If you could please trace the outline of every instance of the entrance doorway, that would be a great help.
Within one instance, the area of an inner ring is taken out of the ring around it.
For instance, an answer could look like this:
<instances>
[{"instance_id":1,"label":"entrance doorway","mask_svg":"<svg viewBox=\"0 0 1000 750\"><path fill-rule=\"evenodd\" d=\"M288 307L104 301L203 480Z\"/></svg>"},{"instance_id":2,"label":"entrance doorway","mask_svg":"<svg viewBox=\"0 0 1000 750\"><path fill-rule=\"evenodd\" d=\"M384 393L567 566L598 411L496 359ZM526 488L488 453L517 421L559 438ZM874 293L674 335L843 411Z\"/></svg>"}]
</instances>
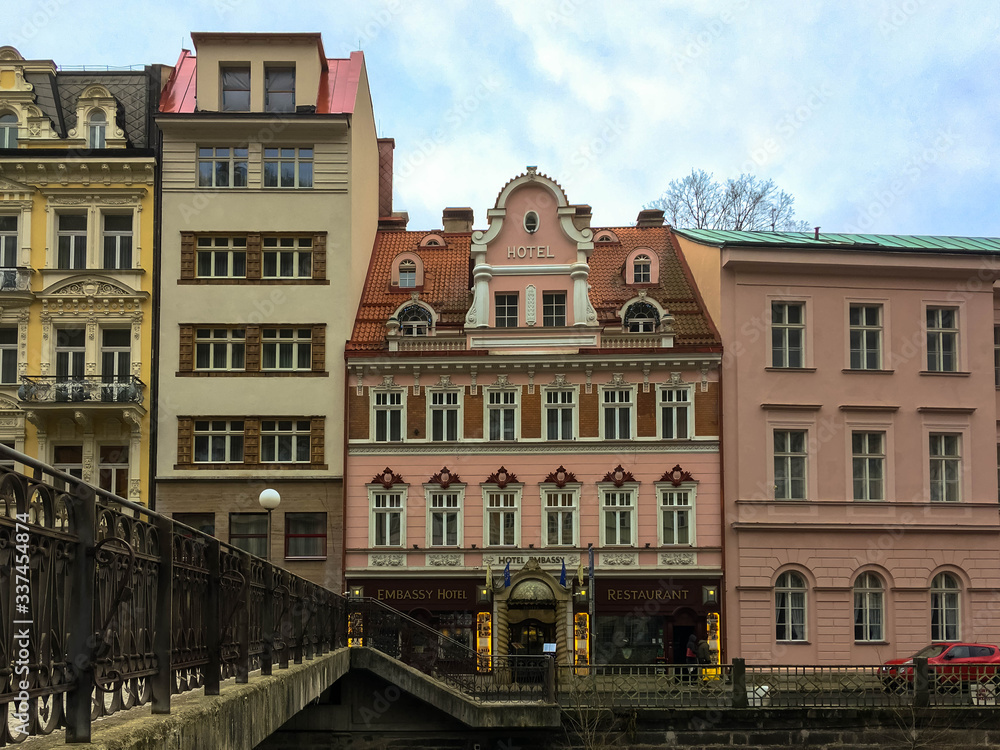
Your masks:
<instances>
[{"instance_id":1,"label":"entrance doorway","mask_svg":"<svg viewBox=\"0 0 1000 750\"><path fill-rule=\"evenodd\" d=\"M696 627L693 625L681 625L675 624L672 628L672 637L671 642L672 648L672 652L667 655L669 663L681 664L686 663L686 654L688 639L693 634L697 636Z\"/></svg>"},{"instance_id":2,"label":"entrance doorway","mask_svg":"<svg viewBox=\"0 0 1000 750\"><path fill-rule=\"evenodd\" d=\"M510 636L508 653L512 655L525 656L538 656L544 653L543 645L555 641L555 624L544 623L537 619L527 619L510 625Z\"/></svg>"}]
</instances>

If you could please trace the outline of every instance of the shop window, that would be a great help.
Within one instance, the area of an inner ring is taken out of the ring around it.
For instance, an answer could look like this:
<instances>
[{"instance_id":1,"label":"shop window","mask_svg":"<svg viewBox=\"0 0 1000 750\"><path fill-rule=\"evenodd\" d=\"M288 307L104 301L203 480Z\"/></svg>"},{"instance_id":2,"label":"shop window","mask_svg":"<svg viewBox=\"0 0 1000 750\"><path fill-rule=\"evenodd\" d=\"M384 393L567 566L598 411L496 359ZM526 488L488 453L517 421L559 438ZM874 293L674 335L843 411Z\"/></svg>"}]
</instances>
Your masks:
<instances>
[{"instance_id":1,"label":"shop window","mask_svg":"<svg viewBox=\"0 0 1000 750\"><path fill-rule=\"evenodd\" d=\"M599 615L595 617L595 662L607 664L654 664L663 654L663 616L630 615Z\"/></svg>"},{"instance_id":2,"label":"shop window","mask_svg":"<svg viewBox=\"0 0 1000 750\"><path fill-rule=\"evenodd\" d=\"M775 587L775 606L776 640L781 641L806 641L806 586L804 580L798 573L788 571L778 577Z\"/></svg>"},{"instance_id":3,"label":"shop window","mask_svg":"<svg viewBox=\"0 0 1000 750\"><path fill-rule=\"evenodd\" d=\"M876 573L862 573L856 580L854 586L854 641L873 641L878 642L884 640L884 586L882 580Z\"/></svg>"},{"instance_id":4,"label":"shop window","mask_svg":"<svg viewBox=\"0 0 1000 750\"><path fill-rule=\"evenodd\" d=\"M268 558L268 514L261 512L253 513L229 513L229 543L235 547L245 551L252 555L262 558Z\"/></svg>"},{"instance_id":5,"label":"shop window","mask_svg":"<svg viewBox=\"0 0 1000 750\"><path fill-rule=\"evenodd\" d=\"M960 603L961 593L959 584L956 578L948 573L939 573L932 581L930 594L931 598L931 641L956 641L960 639Z\"/></svg>"},{"instance_id":6,"label":"shop window","mask_svg":"<svg viewBox=\"0 0 1000 750\"><path fill-rule=\"evenodd\" d=\"M285 530L285 559L327 559L327 514L323 512L312 512L310 513L288 513L284 514Z\"/></svg>"}]
</instances>

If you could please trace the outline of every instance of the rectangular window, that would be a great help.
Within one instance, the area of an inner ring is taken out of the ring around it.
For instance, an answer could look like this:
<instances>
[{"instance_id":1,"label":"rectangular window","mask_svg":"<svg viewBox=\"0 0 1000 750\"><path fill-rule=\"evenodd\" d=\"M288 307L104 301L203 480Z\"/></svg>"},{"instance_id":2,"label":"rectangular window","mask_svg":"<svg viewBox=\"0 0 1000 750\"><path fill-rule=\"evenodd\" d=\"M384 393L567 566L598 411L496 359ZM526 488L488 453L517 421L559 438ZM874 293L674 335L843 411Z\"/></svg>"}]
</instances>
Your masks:
<instances>
[{"instance_id":1,"label":"rectangular window","mask_svg":"<svg viewBox=\"0 0 1000 750\"><path fill-rule=\"evenodd\" d=\"M172 514L172 518L178 522L209 535L215 536L215 513L196 513L180 512ZM195 535L182 529L177 530L182 536L191 537Z\"/></svg>"},{"instance_id":2,"label":"rectangular window","mask_svg":"<svg viewBox=\"0 0 1000 750\"><path fill-rule=\"evenodd\" d=\"M262 261L262 278L310 278L312 274L312 239L307 237L265 237L262 242L263 246Z\"/></svg>"},{"instance_id":3,"label":"rectangular window","mask_svg":"<svg viewBox=\"0 0 1000 750\"><path fill-rule=\"evenodd\" d=\"M927 333L927 370L933 372L954 372L958 370L958 327L957 320L958 312L957 308L933 307L928 307L926 311Z\"/></svg>"},{"instance_id":4,"label":"rectangular window","mask_svg":"<svg viewBox=\"0 0 1000 750\"><path fill-rule=\"evenodd\" d=\"M631 438L632 389L609 389L603 390L604 438L611 440L623 440Z\"/></svg>"},{"instance_id":5,"label":"rectangular window","mask_svg":"<svg viewBox=\"0 0 1000 750\"><path fill-rule=\"evenodd\" d=\"M131 338L129 329L122 328L102 329L100 334L101 346L101 363L102 401L128 401L131 397Z\"/></svg>"},{"instance_id":6,"label":"rectangular window","mask_svg":"<svg viewBox=\"0 0 1000 750\"><path fill-rule=\"evenodd\" d=\"M17 264L18 218L19 217L12 215L0 215L0 267L5 268L15 268Z\"/></svg>"},{"instance_id":7,"label":"rectangular window","mask_svg":"<svg viewBox=\"0 0 1000 750\"><path fill-rule=\"evenodd\" d=\"M545 507L545 529L547 546L575 546L575 534L577 510L576 493L571 491L548 491L544 493Z\"/></svg>"},{"instance_id":8,"label":"rectangular window","mask_svg":"<svg viewBox=\"0 0 1000 750\"><path fill-rule=\"evenodd\" d=\"M516 328L518 325L518 295L515 293L499 293L495 295L495 327L500 328Z\"/></svg>"},{"instance_id":9,"label":"rectangular window","mask_svg":"<svg viewBox=\"0 0 1000 750\"><path fill-rule=\"evenodd\" d=\"M289 328L263 328L261 332L262 348L262 369L266 371L297 370L312 370L312 351L311 346L312 332L310 328L293 329Z\"/></svg>"},{"instance_id":10,"label":"rectangular window","mask_svg":"<svg viewBox=\"0 0 1000 750\"><path fill-rule=\"evenodd\" d=\"M224 328L197 328L194 334L195 357L194 369L201 371L241 371L245 369L245 329L241 328L232 329Z\"/></svg>"},{"instance_id":11,"label":"rectangular window","mask_svg":"<svg viewBox=\"0 0 1000 750\"><path fill-rule=\"evenodd\" d=\"M104 219L103 248L103 268L111 270L126 270L132 268L133 219L131 215L115 215L105 214Z\"/></svg>"},{"instance_id":12,"label":"rectangular window","mask_svg":"<svg viewBox=\"0 0 1000 750\"><path fill-rule=\"evenodd\" d=\"M310 463L311 422L307 420L261 420L260 457L262 463Z\"/></svg>"},{"instance_id":13,"label":"rectangular window","mask_svg":"<svg viewBox=\"0 0 1000 750\"><path fill-rule=\"evenodd\" d=\"M566 292L556 292L554 293L543 293L543 326L566 326Z\"/></svg>"},{"instance_id":14,"label":"rectangular window","mask_svg":"<svg viewBox=\"0 0 1000 750\"><path fill-rule=\"evenodd\" d=\"M99 486L103 489L123 498L128 498L129 472L129 445L101 445L99 451Z\"/></svg>"},{"instance_id":15,"label":"rectangular window","mask_svg":"<svg viewBox=\"0 0 1000 750\"><path fill-rule=\"evenodd\" d=\"M691 390L687 388L672 389L661 389L660 398L661 435L663 439L686 439L690 438Z\"/></svg>"},{"instance_id":16,"label":"rectangular window","mask_svg":"<svg viewBox=\"0 0 1000 750\"><path fill-rule=\"evenodd\" d=\"M288 513L284 514L285 528L285 558L325 559L327 555L327 514L323 512L312 512L308 513Z\"/></svg>"},{"instance_id":17,"label":"rectangular window","mask_svg":"<svg viewBox=\"0 0 1000 750\"><path fill-rule=\"evenodd\" d=\"M570 440L574 439L573 427L575 403L575 392L571 390L546 390L545 396L546 439L551 440Z\"/></svg>"},{"instance_id":18,"label":"rectangular window","mask_svg":"<svg viewBox=\"0 0 1000 750\"><path fill-rule=\"evenodd\" d=\"M373 542L375 546L399 546L403 545L402 528L402 494L387 492L383 493L377 492L372 495L372 510Z\"/></svg>"},{"instance_id":19,"label":"rectangular window","mask_svg":"<svg viewBox=\"0 0 1000 750\"><path fill-rule=\"evenodd\" d=\"M199 237L197 241L197 277L204 278L246 278L246 257L247 237Z\"/></svg>"},{"instance_id":20,"label":"rectangular window","mask_svg":"<svg viewBox=\"0 0 1000 750\"><path fill-rule=\"evenodd\" d=\"M311 188L313 184L313 148L277 147L268 147L264 149L263 170L263 187L268 188Z\"/></svg>"},{"instance_id":21,"label":"rectangular window","mask_svg":"<svg viewBox=\"0 0 1000 750\"><path fill-rule=\"evenodd\" d=\"M852 435L852 453L853 495L855 500L871 500L880 501L885 499L885 471L886 449L884 432L864 432L854 431Z\"/></svg>"},{"instance_id":22,"label":"rectangular window","mask_svg":"<svg viewBox=\"0 0 1000 750\"><path fill-rule=\"evenodd\" d=\"M83 479L83 449L82 445L56 445L53 449L53 467L73 476L79 479Z\"/></svg>"},{"instance_id":23,"label":"rectangular window","mask_svg":"<svg viewBox=\"0 0 1000 750\"><path fill-rule=\"evenodd\" d=\"M459 391L431 391L431 440L436 441L453 441L458 440L459 409Z\"/></svg>"},{"instance_id":24,"label":"rectangular window","mask_svg":"<svg viewBox=\"0 0 1000 750\"><path fill-rule=\"evenodd\" d=\"M431 546L457 546L459 542L459 535L461 520L460 499L458 493L452 492L432 492L430 498L430 512Z\"/></svg>"},{"instance_id":25,"label":"rectangular window","mask_svg":"<svg viewBox=\"0 0 1000 750\"><path fill-rule=\"evenodd\" d=\"M56 401L83 401L87 395L83 381L85 370L86 331L82 328L60 328L55 330L56 340L55 346L56 364Z\"/></svg>"},{"instance_id":26,"label":"rectangular window","mask_svg":"<svg viewBox=\"0 0 1000 750\"><path fill-rule=\"evenodd\" d=\"M633 495L632 491L612 490L602 492L603 506L602 510L604 521L604 545L611 546L628 546L634 544L634 528L635 512Z\"/></svg>"},{"instance_id":27,"label":"rectangular window","mask_svg":"<svg viewBox=\"0 0 1000 750\"><path fill-rule=\"evenodd\" d=\"M272 112L294 112L296 107L295 96L295 67L288 67L266 66L265 71L265 111Z\"/></svg>"},{"instance_id":28,"label":"rectangular window","mask_svg":"<svg viewBox=\"0 0 1000 750\"><path fill-rule=\"evenodd\" d=\"M684 490L661 490L660 495L662 545L691 545L693 541L691 531L691 527L693 508L691 502L691 492Z\"/></svg>"},{"instance_id":29,"label":"rectangular window","mask_svg":"<svg viewBox=\"0 0 1000 750\"><path fill-rule=\"evenodd\" d=\"M87 216L83 214L61 214L57 216L58 226L58 232L57 241L58 247L57 268L67 270L82 269L86 268L87 260Z\"/></svg>"},{"instance_id":30,"label":"rectangular window","mask_svg":"<svg viewBox=\"0 0 1000 750\"><path fill-rule=\"evenodd\" d=\"M248 149L244 147L199 147L198 152L198 186L216 188L242 188L247 186L248 162Z\"/></svg>"},{"instance_id":31,"label":"rectangular window","mask_svg":"<svg viewBox=\"0 0 1000 750\"><path fill-rule=\"evenodd\" d=\"M961 500L961 436L957 434L939 433L933 433L929 435L930 458L930 500L936 502L956 502Z\"/></svg>"},{"instance_id":32,"label":"rectangular window","mask_svg":"<svg viewBox=\"0 0 1000 750\"><path fill-rule=\"evenodd\" d=\"M517 498L515 492L488 492L487 500L488 544L492 546L513 546L517 544Z\"/></svg>"},{"instance_id":33,"label":"rectangular window","mask_svg":"<svg viewBox=\"0 0 1000 750\"><path fill-rule=\"evenodd\" d=\"M244 459L244 422L240 420L194 420L194 462L199 463L242 463Z\"/></svg>"},{"instance_id":34,"label":"rectangular window","mask_svg":"<svg viewBox=\"0 0 1000 750\"><path fill-rule=\"evenodd\" d=\"M851 304L849 310L850 369L857 370L879 370L882 366L882 305Z\"/></svg>"},{"instance_id":35,"label":"rectangular window","mask_svg":"<svg viewBox=\"0 0 1000 750\"><path fill-rule=\"evenodd\" d=\"M380 442L397 442L402 440L402 418L403 414L402 399L402 391L382 391L374 393L375 441Z\"/></svg>"},{"instance_id":36,"label":"rectangular window","mask_svg":"<svg viewBox=\"0 0 1000 750\"><path fill-rule=\"evenodd\" d=\"M489 439L495 441L510 441L515 439L516 392L508 390L490 390L488 394L488 407Z\"/></svg>"},{"instance_id":37,"label":"rectangular window","mask_svg":"<svg viewBox=\"0 0 1000 750\"><path fill-rule=\"evenodd\" d=\"M222 99L222 111L250 111L250 82L251 74L249 66L228 66L221 69Z\"/></svg>"},{"instance_id":38,"label":"rectangular window","mask_svg":"<svg viewBox=\"0 0 1000 750\"><path fill-rule=\"evenodd\" d=\"M800 500L806 499L807 432L802 430L775 430L773 436L774 464L774 483L775 499Z\"/></svg>"},{"instance_id":39,"label":"rectangular window","mask_svg":"<svg viewBox=\"0 0 1000 750\"><path fill-rule=\"evenodd\" d=\"M804 366L804 305L800 303L771 302L772 367L781 368L800 368Z\"/></svg>"},{"instance_id":40,"label":"rectangular window","mask_svg":"<svg viewBox=\"0 0 1000 750\"><path fill-rule=\"evenodd\" d=\"M258 512L254 513L229 513L229 543L234 546L247 552L252 555L263 558L268 557L268 518L267 513Z\"/></svg>"},{"instance_id":41,"label":"rectangular window","mask_svg":"<svg viewBox=\"0 0 1000 750\"><path fill-rule=\"evenodd\" d=\"M13 384L18 382L17 360L18 356L18 329L14 327L2 327L0 331L0 383L7 384Z\"/></svg>"}]
</instances>

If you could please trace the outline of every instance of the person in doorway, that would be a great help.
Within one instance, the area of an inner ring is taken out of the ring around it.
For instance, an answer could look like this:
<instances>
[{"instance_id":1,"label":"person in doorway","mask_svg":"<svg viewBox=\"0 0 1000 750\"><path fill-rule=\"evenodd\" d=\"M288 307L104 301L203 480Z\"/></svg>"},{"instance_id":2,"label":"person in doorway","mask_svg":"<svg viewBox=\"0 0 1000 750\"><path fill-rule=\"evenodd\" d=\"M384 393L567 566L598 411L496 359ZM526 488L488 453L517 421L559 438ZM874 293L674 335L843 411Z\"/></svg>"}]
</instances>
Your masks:
<instances>
[{"instance_id":1,"label":"person in doorway","mask_svg":"<svg viewBox=\"0 0 1000 750\"><path fill-rule=\"evenodd\" d=\"M693 680L696 673L698 660L697 653L698 643L696 635L693 632L689 637L686 648L685 663L687 664L685 677L688 681Z\"/></svg>"},{"instance_id":2,"label":"person in doorway","mask_svg":"<svg viewBox=\"0 0 1000 750\"><path fill-rule=\"evenodd\" d=\"M709 645L706 639L702 639L697 642L696 652L698 664L701 665L701 671L704 672L705 665L709 665L712 663Z\"/></svg>"}]
</instances>

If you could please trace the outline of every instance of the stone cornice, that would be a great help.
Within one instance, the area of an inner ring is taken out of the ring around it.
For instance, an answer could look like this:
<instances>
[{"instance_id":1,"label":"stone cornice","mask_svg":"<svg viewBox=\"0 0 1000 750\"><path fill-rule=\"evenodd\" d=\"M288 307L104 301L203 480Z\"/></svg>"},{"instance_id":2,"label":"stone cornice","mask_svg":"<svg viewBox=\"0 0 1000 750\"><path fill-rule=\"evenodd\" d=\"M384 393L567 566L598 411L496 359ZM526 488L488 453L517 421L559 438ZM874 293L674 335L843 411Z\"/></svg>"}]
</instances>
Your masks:
<instances>
[{"instance_id":1,"label":"stone cornice","mask_svg":"<svg viewBox=\"0 0 1000 750\"><path fill-rule=\"evenodd\" d=\"M591 443L584 440L568 441L564 444L543 441L535 442L514 442L507 444L486 441L477 443L466 441L458 443L396 444L374 443L351 443L348 447L348 456L428 455L453 456L457 454L468 455L566 454L607 454L616 456L624 452L649 454L718 453L718 439L704 442L688 441L666 443L661 440L612 442L596 438Z\"/></svg>"}]
</instances>

